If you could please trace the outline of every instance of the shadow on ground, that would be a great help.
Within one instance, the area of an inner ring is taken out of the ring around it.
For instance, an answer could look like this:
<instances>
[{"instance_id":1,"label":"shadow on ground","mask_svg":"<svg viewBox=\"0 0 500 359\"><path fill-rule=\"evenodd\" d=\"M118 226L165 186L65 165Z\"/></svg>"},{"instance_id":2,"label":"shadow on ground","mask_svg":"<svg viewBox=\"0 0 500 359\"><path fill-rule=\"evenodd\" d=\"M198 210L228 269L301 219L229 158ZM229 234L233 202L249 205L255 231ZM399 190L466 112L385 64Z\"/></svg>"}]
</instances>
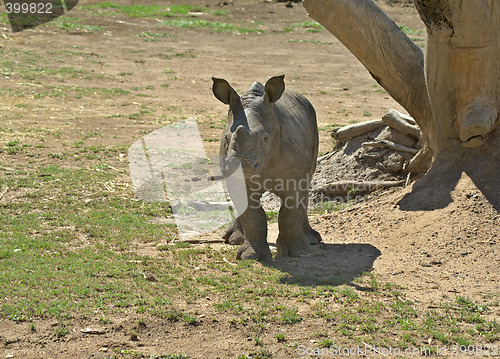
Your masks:
<instances>
[{"instance_id":1,"label":"shadow on ground","mask_svg":"<svg viewBox=\"0 0 500 359\"><path fill-rule=\"evenodd\" d=\"M399 203L400 209L406 211L430 211L444 208L453 201L451 193L455 188L463 174L467 175L474 183L477 188L497 211L500 211L500 135L497 131L484 146L472 149L467 149L458 144L453 148L441 152L428 173L414 184L412 192L406 195Z\"/></svg>"},{"instance_id":2,"label":"shadow on ground","mask_svg":"<svg viewBox=\"0 0 500 359\"><path fill-rule=\"evenodd\" d=\"M278 258L268 265L280 270L285 274L280 281L285 284L297 284L303 286L329 285L333 286L350 283L359 275L368 271L372 268L375 259L382 254L377 248L369 244L322 244L311 247L309 255L304 257L288 257Z\"/></svg>"}]
</instances>

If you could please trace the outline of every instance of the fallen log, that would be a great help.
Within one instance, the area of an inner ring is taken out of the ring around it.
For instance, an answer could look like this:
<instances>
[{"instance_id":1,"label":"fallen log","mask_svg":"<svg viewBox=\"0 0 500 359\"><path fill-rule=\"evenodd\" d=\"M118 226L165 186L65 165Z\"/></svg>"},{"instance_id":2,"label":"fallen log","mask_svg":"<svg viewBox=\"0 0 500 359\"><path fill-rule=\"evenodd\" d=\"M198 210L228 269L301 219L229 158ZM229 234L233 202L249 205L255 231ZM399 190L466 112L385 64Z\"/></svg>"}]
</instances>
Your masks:
<instances>
[{"instance_id":1,"label":"fallen log","mask_svg":"<svg viewBox=\"0 0 500 359\"><path fill-rule=\"evenodd\" d=\"M317 158L317 162L318 164L324 160L326 160L332 157L335 153L335 151L329 153L324 155Z\"/></svg>"},{"instance_id":2,"label":"fallen log","mask_svg":"<svg viewBox=\"0 0 500 359\"><path fill-rule=\"evenodd\" d=\"M412 124L407 120L408 116L405 116L397 111L393 109L391 109L383 116L382 121L387 125L392 128L396 129L396 130L405 134L413 137L417 139L421 139L422 133L418 126Z\"/></svg>"},{"instance_id":3,"label":"fallen log","mask_svg":"<svg viewBox=\"0 0 500 359\"><path fill-rule=\"evenodd\" d=\"M331 134L332 138L337 141L341 141L353 138L375 130L386 125L382 120L372 120L356 124L345 126L338 129L334 129Z\"/></svg>"},{"instance_id":4,"label":"fallen log","mask_svg":"<svg viewBox=\"0 0 500 359\"><path fill-rule=\"evenodd\" d=\"M313 193L321 194L330 196L343 197L347 196L348 194L354 196L370 193L377 190L390 188L393 187L402 186L406 181L351 181L347 180L345 181L341 181L329 183L311 191Z\"/></svg>"},{"instance_id":5,"label":"fallen log","mask_svg":"<svg viewBox=\"0 0 500 359\"><path fill-rule=\"evenodd\" d=\"M392 113L393 113L399 116L410 124L413 125L417 125L416 121L410 116L400 112L394 109L391 109L387 112Z\"/></svg>"},{"instance_id":6,"label":"fallen log","mask_svg":"<svg viewBox=\"0 0 500 359\"><path fill-rule=\"evenodd\" d=\"M397 151L405 152L413 154L417 154L419 150L402 145L391 141L379 139L371 142L366 142L362 144L362 147L367 147L371 148L378 147L382 147L380 148L386 147L394 150Z\"/></svg>"}]
</instances>

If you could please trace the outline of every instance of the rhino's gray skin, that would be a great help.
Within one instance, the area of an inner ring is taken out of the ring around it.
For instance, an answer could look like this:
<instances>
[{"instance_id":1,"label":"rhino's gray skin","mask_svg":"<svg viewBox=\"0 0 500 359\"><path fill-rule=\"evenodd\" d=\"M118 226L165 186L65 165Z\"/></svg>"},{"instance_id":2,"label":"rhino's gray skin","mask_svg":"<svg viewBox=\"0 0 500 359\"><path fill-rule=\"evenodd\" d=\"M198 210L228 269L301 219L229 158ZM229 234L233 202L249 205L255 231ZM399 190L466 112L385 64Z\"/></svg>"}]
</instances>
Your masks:
<instances>
[{"instance_id":1,"label":"rhino's gray skin","mask_svg":"<svg viewBox=\"0 0 500 359\"><path fill-rule=\"evenodd\" d=\"M321 237L309 224L307 216L308 192L310 181L315 170L319 142L316 115L313 107L305 97L296 92L285 90L284 75L274 77L268 80L265 86L258 82L254 83L241 98L226 80L213 78L213 94L223 103L229 105L228 121L221 138L220 154L222 173L227 176L241 162L245 179L248 201L248 208L228 230L224 237L231 242L244 241L237 253L237 259L271 260L272 256L267 241L267 226L266 215L260 204L260 197L267 189L282 198L282 204L279 214L279 235L277 241L278 255L300 256L306 254L310 244L315 244L321 241Z\"/></svg>"}]
</instances>

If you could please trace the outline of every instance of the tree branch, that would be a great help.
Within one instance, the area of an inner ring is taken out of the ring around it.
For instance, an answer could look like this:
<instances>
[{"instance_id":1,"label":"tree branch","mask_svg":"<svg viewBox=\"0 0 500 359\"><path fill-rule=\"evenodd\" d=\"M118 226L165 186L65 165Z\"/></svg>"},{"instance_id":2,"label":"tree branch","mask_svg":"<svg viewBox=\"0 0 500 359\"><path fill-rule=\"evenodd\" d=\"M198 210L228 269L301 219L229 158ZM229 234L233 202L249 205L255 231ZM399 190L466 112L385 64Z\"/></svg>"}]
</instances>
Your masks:
<instances>
[{"instance_id":1,"label":"tree branch","mask_svg":"<svg viewBox=\"0 0 500 359\"><path fill-rule=\"evenodd\" d=\"M424 72L424 58L422 52L372 0L304 0L304 5L310 16L321 24L329 31L353 53L375 79L397 102L403 106L416 121L423 132L428 144L432 144L433 128L430 106Z\"/></svg>"}]
</instances>

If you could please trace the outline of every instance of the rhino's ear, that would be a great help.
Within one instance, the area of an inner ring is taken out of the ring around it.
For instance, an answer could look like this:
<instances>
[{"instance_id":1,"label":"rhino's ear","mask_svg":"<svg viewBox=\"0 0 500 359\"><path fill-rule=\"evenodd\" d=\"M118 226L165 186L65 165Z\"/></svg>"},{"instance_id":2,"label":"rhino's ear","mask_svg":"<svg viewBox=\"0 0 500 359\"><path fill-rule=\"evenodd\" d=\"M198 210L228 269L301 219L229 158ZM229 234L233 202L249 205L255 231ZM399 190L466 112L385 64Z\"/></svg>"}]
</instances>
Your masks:
<instances>
[{"instance_id":1,"label":"rhino's ear","mask_svg":"<svg viewBox=\"0 0 500 359\"><path fill-rule=\"evenodd\" d=\"M229 105L233 103L240 97L236 92L225 79L223 79L212 77L213 83L212 90L215 97L225 104Z\"/></svg>"},{"instance_id":2,"label":"rhino's ear","mask_svg":"<svg viewBox=\"0 0 500 359\"><path fill-rule=\"evenodd\" d=\"M284 79L285 75L280 75L282 76L277 76L270 78L267 82L265 86L265 97L270 101L268 102L273 103L279 100L285 89Z\"/></svg>"}]
</instances>

